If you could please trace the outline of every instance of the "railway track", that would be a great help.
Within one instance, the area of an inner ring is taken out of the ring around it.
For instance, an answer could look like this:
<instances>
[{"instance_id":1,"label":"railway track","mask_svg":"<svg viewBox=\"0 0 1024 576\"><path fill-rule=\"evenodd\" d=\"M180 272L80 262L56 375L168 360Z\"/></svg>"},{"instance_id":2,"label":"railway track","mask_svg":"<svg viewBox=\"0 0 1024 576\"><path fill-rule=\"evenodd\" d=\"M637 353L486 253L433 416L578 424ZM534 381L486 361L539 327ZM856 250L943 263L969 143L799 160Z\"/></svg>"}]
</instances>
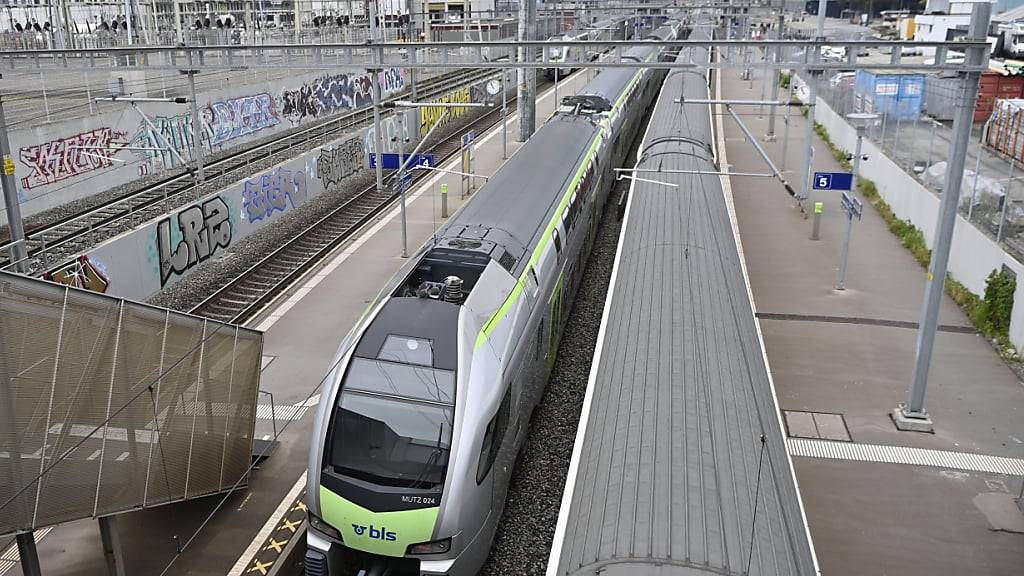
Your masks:
<instances>
[{"instance_id":1,"label":"railway track","mask_svg":"<svg viewBox=\"0 0 1024 576\"><path fill-rule=\"evenodd\" d=\"M373 118L372 107L364 107L338 117L294 132L276 140L237 151L215 160L205 166L205 182L200 185L195 182L192 169L159 180L140 189L110 200L76 215L72 215L29 231L26 235L29 259L29 273L38 274L74 256L106 239L177 208L217 188L226 186L250 174L255 163L267 164L296 155L300 146L308 148L326 142L347 132L372 124ZM432 99L460 85L469 84L495 74L492 70L463 70L425 80L417 85L417 98ZM13 266L6 246L0 246L0 268L7 269ZM404 92L384 101L407 97Z\"/></svg>"},{"instance_id":2,"label":"railway track","mask_svg":"<svg viewBox=\"0 0 1024 576\"><path fill-rule=\"evenodd\" d=\"M398 197L397 193L377 193L375 185L367 188L307 228L291 240L261 260L191 309L190 313L207 317L215 320L237 324L248 320L317 264L362 226L389 207ZM471 128L481 132L501 122L501 109L497 108L486 113L462 130L443 139L431 148L440 164L460 151L460 135ZM510 99L506 105L510 113L515 109L515 99ZM415 175L413 182L426 178L427 174Z\"/></svg>"}]
</instances>

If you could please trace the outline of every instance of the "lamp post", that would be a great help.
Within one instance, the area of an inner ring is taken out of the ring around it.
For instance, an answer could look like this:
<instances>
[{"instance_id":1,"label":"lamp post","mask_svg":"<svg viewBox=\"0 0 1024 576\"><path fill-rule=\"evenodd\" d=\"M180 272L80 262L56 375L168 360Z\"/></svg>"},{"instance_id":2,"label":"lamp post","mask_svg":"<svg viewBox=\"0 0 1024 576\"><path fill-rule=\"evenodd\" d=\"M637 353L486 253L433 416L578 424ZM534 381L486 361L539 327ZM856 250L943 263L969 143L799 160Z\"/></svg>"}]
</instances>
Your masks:
<instances>
[{"instance_id":1,"label":"lamp post","mask_svg":"<svg viewBox=\"0 0 1024 576\"><path fill-rule=\"evenodd\" d=\"M845 282L850 238L852 233L852 221L855 216L860 219L862 212L862 203L856 194L859 188L857 180L862 153L862 142L866 126L877 118L877 114L867 113L853 113L846 116L856 128L857 138L854 155L852 173L854 194L848 198L844 198L843 205L847 218L847 224L841 252L839 270L836 290L845 290Z\"/></svg>"}]
</instances>

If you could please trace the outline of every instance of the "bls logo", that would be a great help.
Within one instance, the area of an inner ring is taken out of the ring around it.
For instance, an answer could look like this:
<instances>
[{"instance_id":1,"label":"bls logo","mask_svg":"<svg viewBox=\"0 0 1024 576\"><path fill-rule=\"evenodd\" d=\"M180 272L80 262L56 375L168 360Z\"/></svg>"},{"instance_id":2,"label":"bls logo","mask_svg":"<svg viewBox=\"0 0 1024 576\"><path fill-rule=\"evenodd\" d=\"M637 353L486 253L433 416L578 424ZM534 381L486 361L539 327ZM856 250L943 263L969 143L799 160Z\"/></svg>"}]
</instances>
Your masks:
<instances>
[{"instance_id":1,"label":"bls logo","mask_svg":"<svg viewBox=\"0 0 1024 576\"><path fill-rule=\"evenodd\" d=\"M371 525L369 527L355 524L352 524L352 528L357 536L363 536L368 530L370 539L378 539L388 541L395 541L397 537L396 532L386 530L384 526L378 529Z\"/></svg>"}]
</instances>

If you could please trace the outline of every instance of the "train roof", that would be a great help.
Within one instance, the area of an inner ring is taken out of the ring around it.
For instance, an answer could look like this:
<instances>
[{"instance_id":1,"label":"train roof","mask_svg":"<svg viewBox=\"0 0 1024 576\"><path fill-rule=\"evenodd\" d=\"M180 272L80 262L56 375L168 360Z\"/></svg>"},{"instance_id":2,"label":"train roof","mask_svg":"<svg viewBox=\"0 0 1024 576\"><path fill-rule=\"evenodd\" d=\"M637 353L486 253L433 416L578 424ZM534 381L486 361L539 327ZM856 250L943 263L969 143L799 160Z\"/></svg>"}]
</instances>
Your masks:
<instances>
[{"instance_id":1,"label":"train roof","mask_svg":"<svg viewBox=\"0 0 1024 576\"><path fill-rule=\"evenodd\" d=\"M522 270L529 253L536 245L542 229L547 223L575 171L569 168L580 163L599 128L587 118L564 116L545 123L530 139L530 145L521 147L496 174L477 192L475 197L438 232L438 246L464 247L467 241L490 241L502 246L515 261L501 262L512 274ZM501 260L501 254L496 254L495 259Z\"/></svg>"}]
</instances>

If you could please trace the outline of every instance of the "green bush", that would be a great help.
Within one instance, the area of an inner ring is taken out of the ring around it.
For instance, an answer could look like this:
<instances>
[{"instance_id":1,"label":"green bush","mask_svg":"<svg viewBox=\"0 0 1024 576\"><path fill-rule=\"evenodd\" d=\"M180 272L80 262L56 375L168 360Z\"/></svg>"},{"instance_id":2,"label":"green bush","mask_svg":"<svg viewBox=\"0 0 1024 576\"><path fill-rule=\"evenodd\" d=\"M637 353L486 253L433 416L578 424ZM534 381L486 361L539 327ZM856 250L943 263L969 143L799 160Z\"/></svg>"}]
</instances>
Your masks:
<instances>
[{"instance_id":1,"label":"green bush","mask_svg":"<svg viewBox=\"0 0 1024 576\"><path fill-rule=\"evenodd\" d=\"M994 271L987 277L984 297L981 303L974 312L976 323L982 326L986 335L992 338L1001 339L1000 337L1007 335L1013 306L1013 298L1016 286L1016 281L1014 277L1002 270Z\"/></svg>"},{"instance_id":2,"label":"green bush","mask_svg":"<svg viewBox=\"0 0 1024 576\"><path fill-rule=\"evenodd\" d=\"M781 88L788 89L791 79L791 73L780 73L779 81Z\"/></svg>"}]
</instances>

